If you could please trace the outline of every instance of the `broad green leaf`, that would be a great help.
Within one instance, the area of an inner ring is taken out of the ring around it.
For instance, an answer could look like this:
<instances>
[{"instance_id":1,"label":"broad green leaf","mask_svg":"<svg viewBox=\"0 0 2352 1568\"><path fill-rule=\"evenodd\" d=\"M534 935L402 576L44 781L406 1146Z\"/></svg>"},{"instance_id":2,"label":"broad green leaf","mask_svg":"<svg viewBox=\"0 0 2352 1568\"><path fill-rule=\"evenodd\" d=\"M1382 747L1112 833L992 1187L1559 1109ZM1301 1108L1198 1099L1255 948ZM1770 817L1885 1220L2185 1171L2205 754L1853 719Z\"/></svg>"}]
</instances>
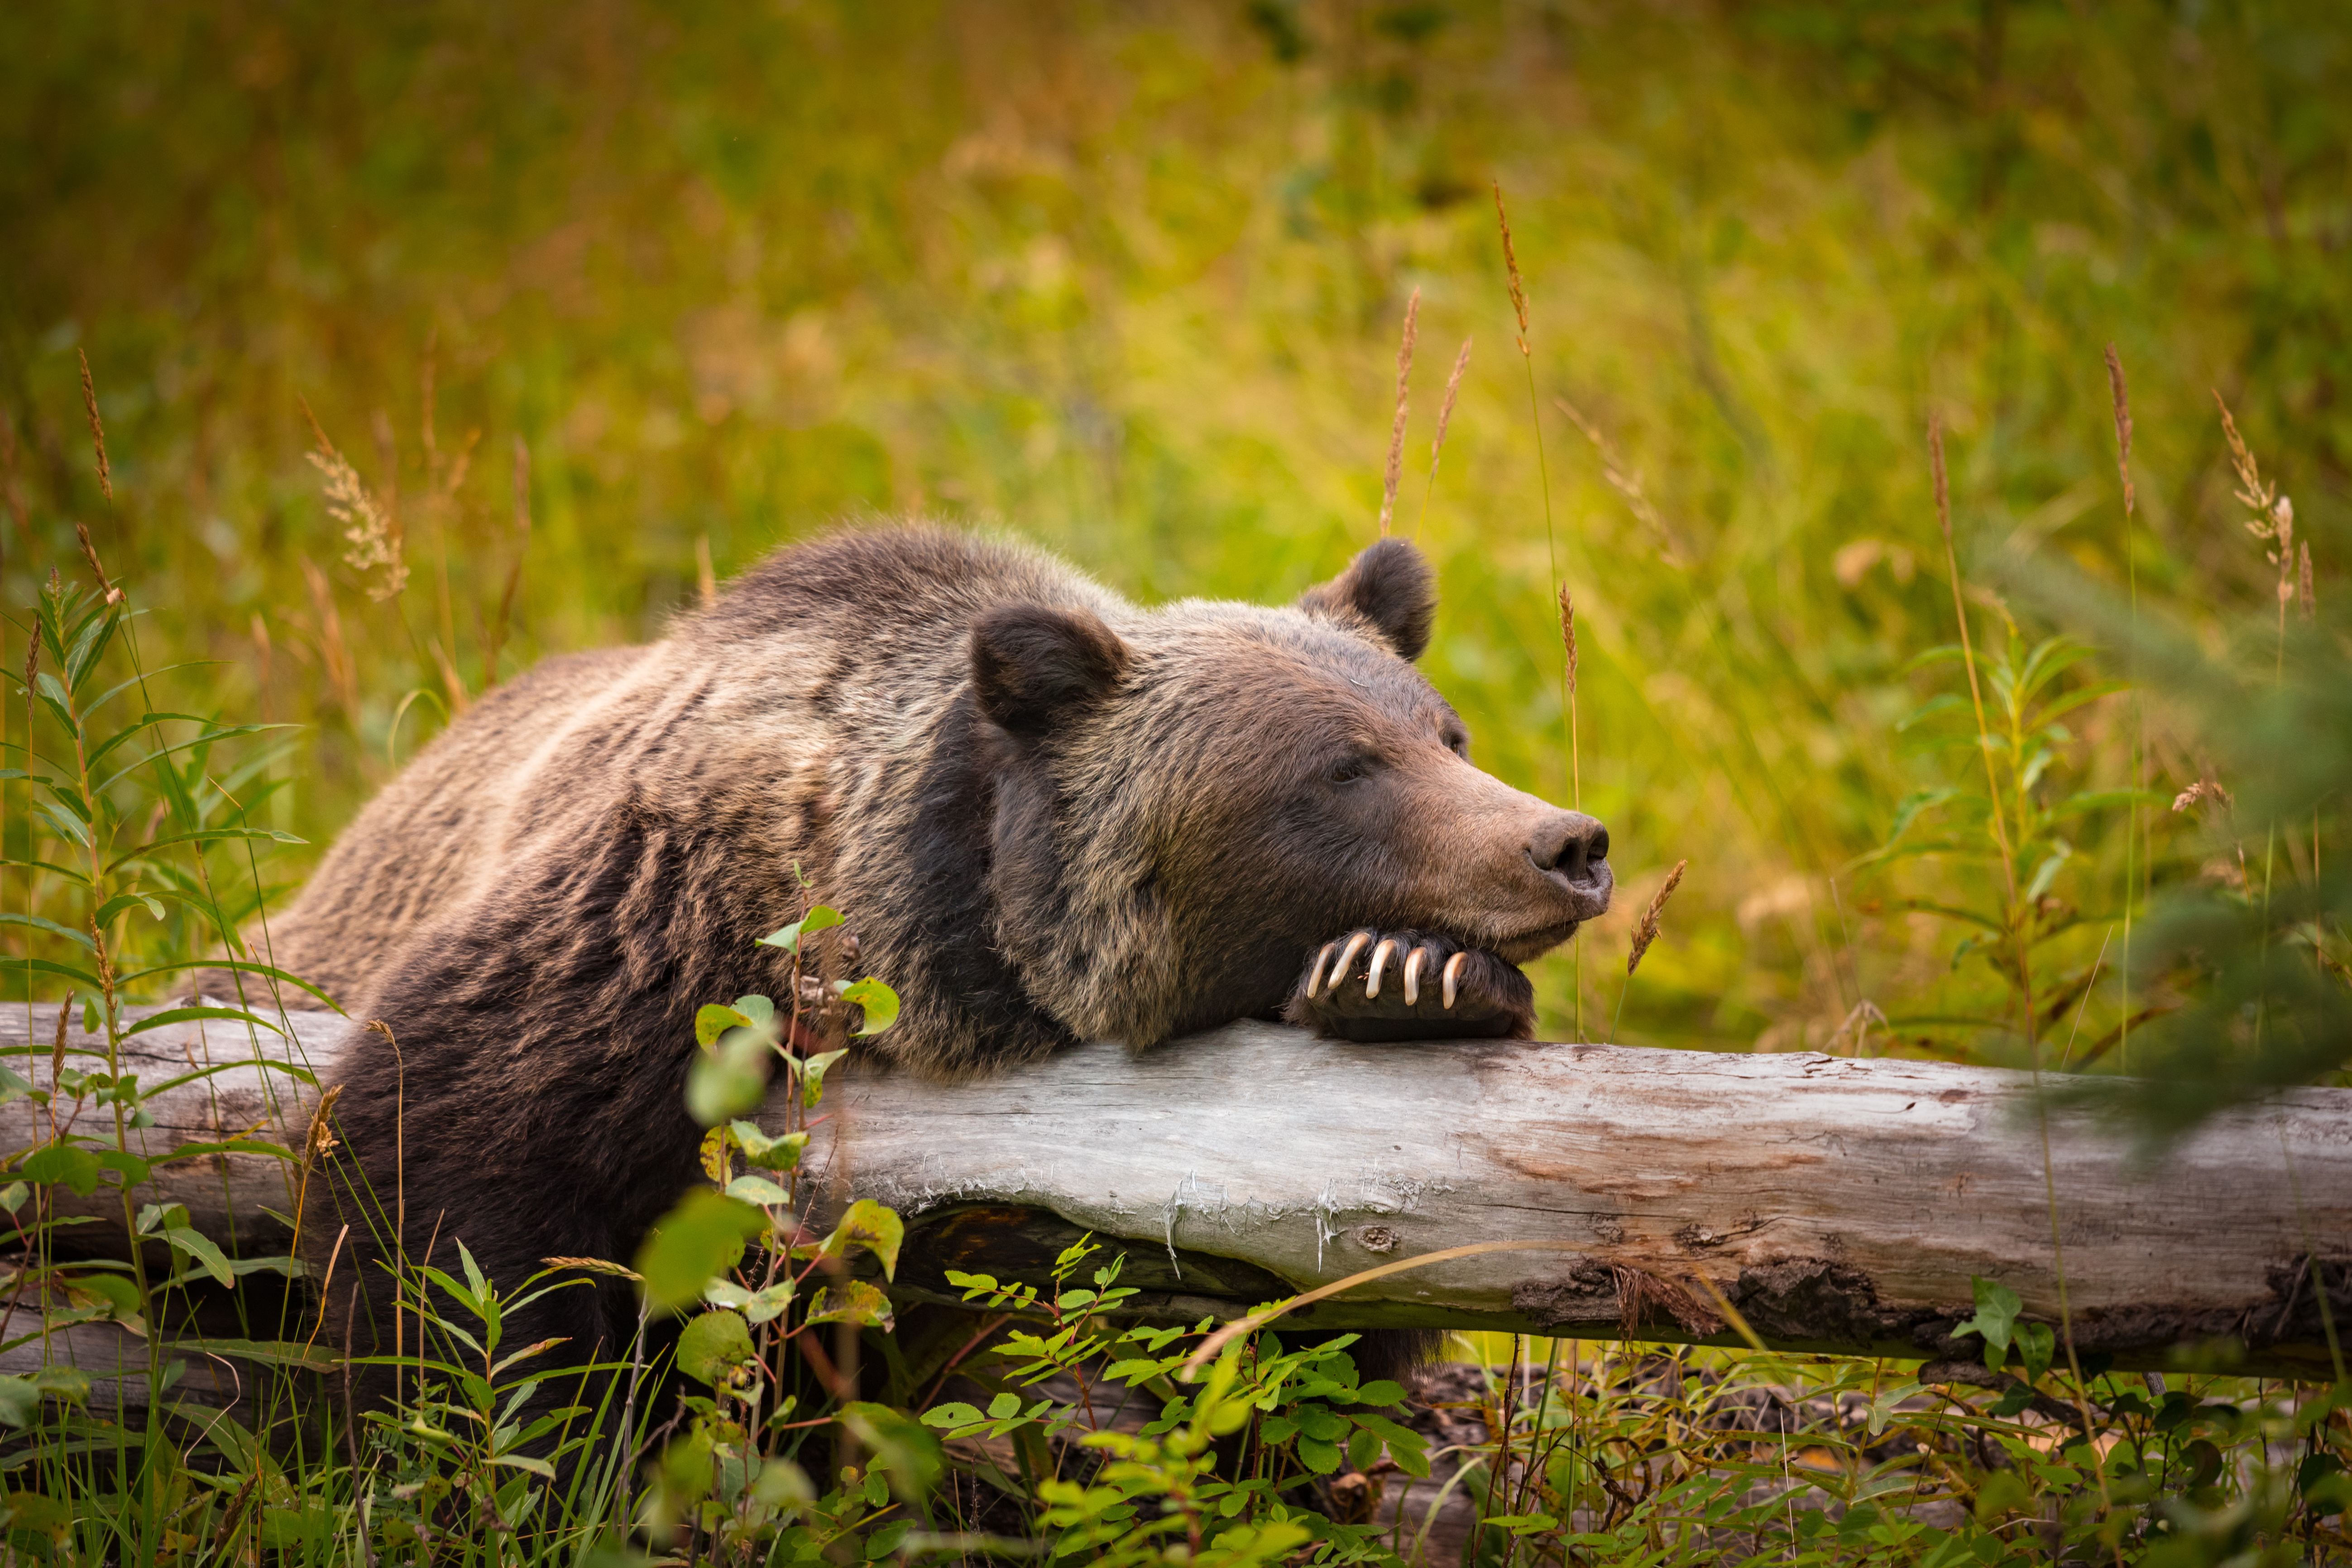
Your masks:
<instances>
[{"instance_id":1,"label":"broad green leaf","mask_svg":"<svg viewBox=\"0 0 2352 1568\"><path fill-rule=\"evenodd\" d=\"M2062 840L2037 868L2023 896L2024 902L2029 905L2036 904L2047 891L2060 871L2074 855L2073 847Z\"/></svg>"},{"instance_id":2,"label":"broad green leaf","mask_svg":"<svg viewBox=\"0 0 2352 1568\"><path fill-rule=\"evenodd\" d=\"M0 1423L20 1427L32 1423L43 1397L55 1398L67 1403L80 1404L87 1400L90 1386L87 1376L70 1368L49 1366L33 1374L0 1376ZM17 1517L11 1522L20 1530L27 1521L23 1502L29 1493L11 1493L7 1501L16 1509Z\"/></svg>"},{"instance_id":3,"label":"broad green leaf","mask_svg":"<svg viewBox=\"0 0 2352 1568\"><path fill-rule=\"evenodd\" d=\"M747 1174L734 1178L725 1189L727 1195L764 1207L781 1206L789 1204L791 1200L789 1193L773 1182L761 1176Z\"/></svg>"},{"instance_id":4,"label":"broad green leaf","mask_svg":"<svg viewBox=\"0 0 2352 1568\"><path fill-rule=\"evenodd\" d=\"M908 1413L873 1403L851 1402L842 1405L838 1419L873 1455L879 1473L868 1473L867 1500L877 1507L894 1494L900 1502L915 1508L930 1493L942 1468L942 1455L937 1436Z\"/></svg>"},{"instance_id":5,"label":"broad green leaf","mask_svg":"<svg viewBox=\"0 0 2352 1568\"><path fill-rule=\"evenodd\" d=\"M708 1280L730 1268L742 1257L747 1238L764 1233L768 1226L762 1211L705 1187L688 1194L651 1231L635 1260L646 1300L657 1310L678 1310L698 1300Z\"/></svg>"},{"instance_id":6,"label":"broad green leaf","mask_svg":"<svg viewBox=\"0 0 2352 1568\"><path fill-rule=\"evenodd\" d=\"M809 1312L803 1321L805 1325L839 1321L889 1330L895 1324L890 1302L882 1290L863 1280L839 1281L819 1289L811 1301Z\"/></svg>"},{"instance_id":7,"label":"broad green leaf","mask_svg":"<svg viewBox=\"0 0 2352 1568\"><path fill-rule=\"evenodd\" d=\"M218 1283L226 1286L234 1284L236 1274L217 1245L193 1229L183 1226L166 1230L163 1237L172 1246L187 1254Z\"/></svg>"},{"instance_id":8,"label":"broad green leaf","mask_svg":"<svg viewBox=\"0 0 2352 1568\"><path fill-rule=\"evenodd\" d=\"M1337 1444L1301 1434L1296 1446L1300 1461L1312 1472L1320 1475L1331 1475L1339 1469L1341 1455Z\"/></svg>"},{"instance_id":9,"label":"broad green leaf","mask_svg":"<svg viewBox=\"0 0 2352 1568\"><path fill-rule=\"evenodd\" d=\"M821 1256L842 1257L854 1247L870 1251L880 1260L887 1279L895 1279L895 1268L904 1234L903 1221L894 1211L870 1199L856 1199L851 1205L820 1248Z\"/></svg>"},{"instance_id":10,"label":"broad green leaf","mask_svg":"<svg viewBox=\"0 0 2352 1568\"><path fill-rule=\"evenodd\" d=\"M2054 1356L2055 1340L2053 1330L2049 1324L2024 1322L2015 1324L2012 1331L2013 1341L2026 1370L2026 1380L2030 1383L2036 1382L2050 1369Z\"/></svg>"},{"instance_id":11,"label":"broad green leaf","mask_svg":"<svg viewBox=\"0 0 2352 1568\"><path fill-rule=\"evenodd\" d=\"M860 1037L877 1035L891 1026L898 1016L900 1005L897 993L878 979L869 976L840 988L842 1000L861 1006L864 1015L861 1026L856 1032Z\"/></svg>"},{"instance_id":12,"label":"broad green leaf","mask_svg":"<svg viewBox=\"0 0 2352 1568\"><path fill-rule=\"evenodd\" d=\"M816 1500L816 1488L809 1484L808 1472L788 1459L770 1459L760 1467L759 1478L751 1483L751 1497L766 1507L780 1510Z\"/></svg>"},{"instance_id":13,"label":"broad green leaf","mask_svg":"<svg viewBox=\"0 0 2352 1568\"><path fill-rule=\"evenodd\" d=\"M67 1277L61 1282L69 1291L84 1294L105 1301L115 1319L125 1320L137 1317L142 1310L140 1292L134 1280L128 1276L104 1271L94 1271Z\"/></svg>"},{"instance_id":14,"label":"broad green leaf","mask_svg":"<svg viewBox=\"0 0 2352 1568\"><path fill-rule=\"evenodd\" d=\"M758 1107L764 1095L776 1054L763 1032L750 1028L730 1029L715 1047L706 1047L689 1065L686 1094L687 1109L698 1123L709 1128Z\"/></svg>"},{"instance_id":15,"label":"broad green leaf","mask_svg":"<svg viewBox=\"0 0 2352 1568\"><path fill-rule=\"evenodd\" d=\"M843 924L843 918L839 911L828 906L818 904L812 907L803 918L758 940L760 943L796 952L803 937Z\"/></svg>"},{"instance_id":16,"label":"broad green leaf","mask_svg":"<svg viewBox=\"0 0 2352 1568\"><path fill-rule=\"evenodd\" d=\"M795 1132L772 1138L751 1122L739 1120L729 1123L730 1130L748 1163L755 1167L776 1171L790 1171L797 1168L809 1139L808 1132Z\"/></svg>"},{"instance_id":17,"label":"broad green leaf","mask_svg":"<svg viewBox=\"0 0 2352 1568\"><path fill-rule=\"evenodd\" d=\"M750 1295L740 1306L749 1321L755 1325L764 1323L782 1316L796 1295L796 1288L791 1279L786 1279Z\"/></svg>"},{"instance_id":18,"label":"broad green leaf","mask_svg":"<svg viewBox=\"0 0 2352 1568\"><path fill-rule=\"evenodd\" d=\"M679 1372L707 1385L717 1385L740 1366L752 1360L754 1352L745 1318L732 1310L712 1310L695 1317L679 1335L675 1363Z\"/></svg>"},{"instance_id":19,"label":"broad green leaf","mask_svg":"<svg viewBox=\"0 0 2352 1568\"><path fill-rule=\"evenodd\" d=\"M941 1428L958 1428L982 1425L987 1418L982 1411L968 1403L950 1402L930 1408L921 1413L919 1418L925 1426Z\"/></svg>"},{"instance_id":20,"label":"broad green leaf","mask_svg":"<svg viewBox=\"0 0 2352 1568\"><path fill-rule=\"evenodd\" d=\"M800 1058L787 1058L801 1082L803 1108L814 1108L822 1097L824 1079L827 1069L847 1054L846 1048Z\"/></svg>"},{"instance_id":21,"label":"broad green leaf","mask_svg":"<svg viewBox=\"0 0 2352 1568\"><path fill-rule=\"evenodd\" d=\"M163 907L153 896L143 892L118 894L102 904L93 919L101 928L109 925L116 916L131 909L144 906L158 921L165 917Z\"/></svg>"},{"instance_id":22,"label":"broad green leaf","mask_svg":"<svg viewBox=\"0 0 2352 1568\"><path fill-rule=\"evenodd\" d=\"M1953 1328L1950 1332L1956 1338L1972 1334L1981 1335L1988 1348L1986 1364L1997 1371L2010 1348L2013 1326L2022 1306L2021 1298L2010 1288L1981 1277L1972 1277L1976 1314Z\"/></svg>"},{"instance_id":23,"label":"broad green leaf","mask_svg":"<svg viewBox=\"0 0 2352 1568\"><path fill-rule=\"evenodd\" d=\"M698 1009L695 1022L695 1035L698 1045L707 1047L716 1043L728 1030L738 1027L750 1028L753 1021L746 1015L730 1006L710 1003Z\"/></svg>"},{"instance_id":24,"label":"broad green leaf","mask_svg":"<svg viewBox=\"0 0 2352 1568\"><path fill-rule=\"evenodd\" d=\"M1370 1415L1358 1415L1351 1417L1356 1426L1377 1436L1387 1447L1390 1456L1405 1474L1424 1478L1431 1472L1426 1439L1410 1428L1386 1417Z\"/></svg>"},{"instance_id":25,"label":"broad green leaf","mask_svg":"<svg viewBox=\"0 0 2352 1568\"><path fill-rule=\"evenodd\" d=\"M54 1142L32 1152L18 1167L18 1173L30 1182L65 1185L82 1197L89 1197L96 1192L102 1168L90 1150L76 1145Z\"/></svg>"},{"instance_id":26,"label":"broad green leaf","mask_svg":"<svg viewBox=\"0 0 2352 1568\"><path fill-rule=\"evenodd\" d=\"M153 1234L156 1230L186 1227L190 1223L188 1212L184 1205L149 1203L141 1207L134 1223L134 1230L141 1235Z\"/></svg>"}]
</instances>

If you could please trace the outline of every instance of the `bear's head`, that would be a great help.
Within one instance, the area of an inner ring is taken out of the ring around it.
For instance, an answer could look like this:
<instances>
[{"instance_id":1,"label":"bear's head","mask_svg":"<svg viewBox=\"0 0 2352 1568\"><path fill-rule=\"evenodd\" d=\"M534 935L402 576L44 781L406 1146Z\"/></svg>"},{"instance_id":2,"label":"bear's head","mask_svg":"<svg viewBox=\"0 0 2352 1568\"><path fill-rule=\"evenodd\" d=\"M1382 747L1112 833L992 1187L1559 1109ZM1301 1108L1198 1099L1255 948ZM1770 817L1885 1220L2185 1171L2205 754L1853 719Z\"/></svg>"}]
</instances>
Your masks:
<instances>
[{"instance_id":1,"label":"bear's head","mask_svg":"<svg viewBox=\"0 0 2352 1568\"><path fill-rule=\"evenodd\" d=\"M1607 909L1612 886L1605 827L1507 785L1472 764L1466 727L1413 663L1429 643L1436 601L1433 571L1412 545L1385 538L1286 608L1192 600L1110 621L1085 608L1024 604L996 606L974 623L971 644L972 695L996 735L991 889L997 942L1033 998L1078 1035L1144 1043L1280 1007L1317 946L1356 927L1430 930L1520 963L1559 944Z\"/></svg>"}]
</instances>

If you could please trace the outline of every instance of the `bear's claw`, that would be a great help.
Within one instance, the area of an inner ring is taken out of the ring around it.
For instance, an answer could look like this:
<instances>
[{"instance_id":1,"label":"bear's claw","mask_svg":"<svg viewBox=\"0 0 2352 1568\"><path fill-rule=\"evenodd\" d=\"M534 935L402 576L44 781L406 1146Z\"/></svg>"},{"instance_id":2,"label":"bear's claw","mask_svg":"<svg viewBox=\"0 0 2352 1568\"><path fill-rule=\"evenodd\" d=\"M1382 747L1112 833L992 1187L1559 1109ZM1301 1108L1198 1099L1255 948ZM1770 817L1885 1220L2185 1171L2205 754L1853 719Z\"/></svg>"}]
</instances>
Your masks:
<instances>
[{"instance_id":1,"label":"bear's claw","mask_svg":"<svg viewBox=\"0 0 2352 1568\"><path fill-rule=\"evenodd\" d=\"M1364 1042L1456 1037L1530 1037L1534 1021L1532 988L1524 974L1494 953L1464 947L1458 941L1434 933L1360 929L1316 948L1283 1016L1324 1036ZM1387 984L1392 973L1401 984Z\"/></svg>"}]
</instances>

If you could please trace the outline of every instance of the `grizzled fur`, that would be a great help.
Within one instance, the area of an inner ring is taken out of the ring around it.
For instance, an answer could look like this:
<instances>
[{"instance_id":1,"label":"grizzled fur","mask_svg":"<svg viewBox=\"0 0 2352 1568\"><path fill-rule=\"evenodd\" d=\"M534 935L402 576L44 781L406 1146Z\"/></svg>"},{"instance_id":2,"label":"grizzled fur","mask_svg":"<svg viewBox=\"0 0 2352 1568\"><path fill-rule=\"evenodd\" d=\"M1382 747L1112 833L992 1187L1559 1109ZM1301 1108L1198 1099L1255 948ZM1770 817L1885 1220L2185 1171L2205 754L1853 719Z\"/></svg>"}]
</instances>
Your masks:
<instances>
[{"instance_id":1,"label":"grizzled fur","mask_svg":"<svg viewBox=\"0 0 2352 1568\"><path fill-rule=\"evenodd\" d=\"M461 1239L496 1280L511 1287L551 1255L624 1259L695 1175L698 1132L681 1103L697 1007L747 993L785 994L790 958L756 942L805 905L794 867L857 932L857 965L898 989L901 1019L864 1048L924 1075L962 1075L1034 1059L1085 1037L1151 1044L1240 1017L1278 1013L1360 1039L1528 1032L1532 999L1516 968L1607 907L1605 833L1470 767L1461 721L1410 662L1427 642L1435 599L1428 566L1409 546L1385 540L1290 608L1192 601L1141 611L1045 556L941 531L844 532L776 554L653 646L554 659L487 698L399 776L341 838L293 911L271 931L278 963L322 982L356 1017L383 1019L392 1037L354 1036L339 1118L374 1196L362 1204L348 1167L305 1232L324 1240L352 1221L339 1268L331 1323L352 1312L390 1349L378 1226L404 1182L410 1257L447 1262ZM1351 931L1427 934L1420 1002L1360 996L1369 953L1309 999L1303 971ZM636 1322L626 1285L558 1290L506 1331L512 1343L566 1334L575 1356L622 1347ZM1438 1006L1437 964L1460 951L1461 1004Z\"/></svg>"}]
</instances>

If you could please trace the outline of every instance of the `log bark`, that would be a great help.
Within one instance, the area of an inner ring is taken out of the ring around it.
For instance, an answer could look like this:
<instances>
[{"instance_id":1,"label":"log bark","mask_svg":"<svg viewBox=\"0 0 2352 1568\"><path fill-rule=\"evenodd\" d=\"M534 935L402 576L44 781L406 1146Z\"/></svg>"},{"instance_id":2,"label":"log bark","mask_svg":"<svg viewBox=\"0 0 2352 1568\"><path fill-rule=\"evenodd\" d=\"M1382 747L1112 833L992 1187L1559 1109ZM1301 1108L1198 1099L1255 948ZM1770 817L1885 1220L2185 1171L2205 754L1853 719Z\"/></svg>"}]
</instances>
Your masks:
<instances>
[{"instance_id":1,"label":"log bark","mask_svg":"<svg viewBox=\"0 0 2352 1568\"><path fill-rule=\"evenodd\" d=\"M833 1203L868 1195L900 1211L910 1229L894 1294L954 1302L949 1268L1039 1280L1057 1250L1084 1231L1121 1253L1139 1310L1168 1318L1221 1317L1370 1268L1475 1242L1527 1245L1389 1275L1300 1310L1289 1322L1311 1330L1420 1326L1738 1345L1731 1313L1773 1347L1927 1358L1973 1355L1977 1341L1952 1338L1979 1275L2015 1289L2032 1320L2060 1322L2060 1265L2077 1352L2158 1369L2213 1342L2248 1374L2331 1376L2324 1288L2338 1330L2352 1335L2352 1089L2297 1089L2217 1116L2192 1137L2148 1156L2086 1109L2042 1105L2027 1074L1931 1063L1501 1042L1356 1047L1244 1023L1144 1053L1097 1043L987 1080L948 1086L853 1069L834 1075L811 1164ZM353 1026L331 1015L293 1014L283 1039L212 1022L163 1027L132 1040L128 1067L148 1083L215 1068L149 1102L157 1124L131 1135L148 1152L255 1131L298 1148ZM288 1161L231 1152L161 1166L145 1198L185 1204L197 1228L248 1257L287 1247L298 1171ZM47 1080L54 1014L0 1011L0 1045L36 1082ZM121 1206L101 1194L81 1206L101 1222L62 1233L77 1249L121 1254ZM4 1134L23 1148L30 1118Z\"/></svg>"}]
</instances>

